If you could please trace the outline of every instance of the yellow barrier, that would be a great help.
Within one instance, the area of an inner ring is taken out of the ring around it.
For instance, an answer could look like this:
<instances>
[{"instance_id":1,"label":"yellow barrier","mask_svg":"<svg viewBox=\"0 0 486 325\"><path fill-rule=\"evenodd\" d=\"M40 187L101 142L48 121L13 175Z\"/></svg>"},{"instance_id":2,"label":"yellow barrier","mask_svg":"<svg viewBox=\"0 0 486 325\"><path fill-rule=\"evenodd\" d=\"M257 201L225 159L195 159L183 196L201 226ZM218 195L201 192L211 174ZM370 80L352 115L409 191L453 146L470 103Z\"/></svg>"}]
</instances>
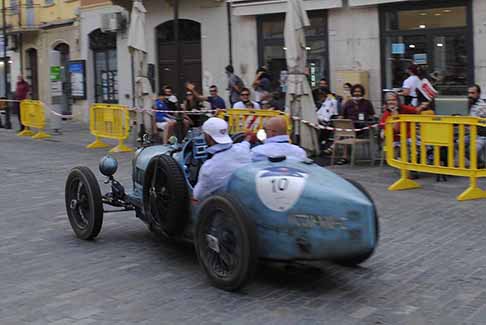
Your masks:
<instances>
[{"instance_id":1,"label":"yellow barrier","mask_svg":"<svg viewBox=\"0 0 486 325\"><path fill-rule=\"evenodd\" d=\"M51 136L44 132L44 129L46 125L45 110L44 105L40 101L34 100L22 100L20 103L21 122L24 126L24 130L16 134L19 136L32 136L33 139L41 139L48 138ZM38 129L38 132L34 134L34 132L30 129L33 128Z\"/></svg>"},{"instance_id":2,"label":"yellow barrier","mask_svg":"<svg viewBox=\"0 0 486 325\"><path fill-rule=\"evenodd\" d=\"M272 117L280 116L285 118L288 127L288 133L291 134L291 125L290 120L288 114L280 111L272 110L265 110L239 109L228 109L228 110L219 112L217 117L227 120L229 126L229 130L230 134L234 134L239 132L252 131L256 131L263 128L265 120Z\"/></svg>"},{"instance_id":3,"label":"yellow barrier","mask_svg":"<svg viewBox=\"0 0 486 325\"><path fill-rule=\"evenodd\" d=\"M114 139L119 141L118 145L110 150L109 153L120 152L130 152L134 150L126 145L122 142L128 138L130 130L129 122L130 120L128 107L114 104L92 104L90 108L90 133L96 137L95 141L87 146L87 148L105 148L109 146L99 139L102 138Z\"/></svg>"},{"instance_id":4,"label":"yellow barrier","mask_svg":"<svg viewBox=\"0 0 486 325\"><path fill-rule=\"evenodd\" d=\"M470 187L457 197L459 201L486 198L486 191L481 190L477 184L477 178L486 177L486 169L478 169L476 143L478 127L486 127L486 120L474 117L411 115L398 115L387 120L385 130L387 163L391 166L401 170L401 178L388 188L392 191L419 188L421 185L409 178L409 171L413 171L457 176L470 177ZM399 127L400 133L400 142L394 142L394 126ZM394 148L399 145L399 157L396 157ZM465 142L469 139L469 145ZM467 155L468 146L469 150Z\"/></svg>"}]
</instances>

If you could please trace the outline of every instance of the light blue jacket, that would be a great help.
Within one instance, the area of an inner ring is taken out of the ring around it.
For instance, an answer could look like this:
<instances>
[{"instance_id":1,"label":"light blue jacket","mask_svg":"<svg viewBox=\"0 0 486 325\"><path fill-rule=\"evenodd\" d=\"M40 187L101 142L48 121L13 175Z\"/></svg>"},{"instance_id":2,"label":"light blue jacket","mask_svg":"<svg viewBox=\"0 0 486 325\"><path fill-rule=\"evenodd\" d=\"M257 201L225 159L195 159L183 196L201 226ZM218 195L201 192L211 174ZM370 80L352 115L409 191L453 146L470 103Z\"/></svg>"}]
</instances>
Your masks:
<instances>
[{"instance_id":1,"label":"light blue jacket","mask_svg":"<svg viewBox=\"0 0 486 325\"><path fill-rule=\"evenodd\" d=\"M204 198L225 186L227 181L234 171L251 162L250 155L250 144L245 141L237 144L217 144L212 146L207 149L208 153L213 155L213 157L204 162L200 170L198 181L194 189L193 194L194 198L199 200Z\"/></svg>"},{"instance_id":2,"label":"light blue jacket","mask_svg":"<svg viewBox=\"0 0 486 325\"><path fill-rule=\"evenodd\" d=\"M254 147L251 151L251 156L252 161L261 161L273 156L283 156L295 158L301 160L305 160L307 157L305 150L295 145L288 143L291 141L287 135L281 135L265 139L265 144Z\"/></svg>"}]
</instances>

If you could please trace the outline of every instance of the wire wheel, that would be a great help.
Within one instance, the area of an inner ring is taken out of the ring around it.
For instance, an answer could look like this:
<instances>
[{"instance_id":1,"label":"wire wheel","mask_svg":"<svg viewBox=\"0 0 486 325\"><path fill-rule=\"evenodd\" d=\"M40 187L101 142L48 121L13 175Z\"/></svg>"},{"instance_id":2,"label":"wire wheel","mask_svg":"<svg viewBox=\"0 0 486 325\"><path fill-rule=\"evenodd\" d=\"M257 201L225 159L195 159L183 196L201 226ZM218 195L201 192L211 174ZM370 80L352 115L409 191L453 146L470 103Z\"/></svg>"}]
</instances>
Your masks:
<instances>
[{"instance_id":1,"label":"wire wheel","mask_svg":"<svg viewBox=\"0 0 486 325\"><path fill-rule=\"evenodd\" d=\"M196 227L195 241L198 258L211 283L219 288L230 291L236 290L244 286L255 274L257 258L256 245L256 228L252 220L247 217L238 202L229 195L225 194L209 198L202 206L198 218L198 223Z\"/></svg>"},{"instance_id":2,"label":"wire wheel","mask_svg":"<svg viewBox=\"0 0 486 325\"><path fill-rule=\"evenodd\" d=\"M162 155L154 158L149 167L145 177L144 196L144 207L152 229L158 233L168 236L177 235L181 233L186 225L188 220L190 207L186 182L181 170L176 161L171 156Z\"/></svg>"},{"instance_id":3,"label":"wire wheel","mask_svg":"<svg viewBox=\"0 0 486 325\"><path fill-rule=\"evenodd\" d=\"M67 179L65 189L65 203L68 216L71 226L77 237L87 240L95 238L99 233L101 229L103 220L103 207L100 189L96 178L90 169L86 167L77 167L72 169Z\"/></svg>"}]
</instances>

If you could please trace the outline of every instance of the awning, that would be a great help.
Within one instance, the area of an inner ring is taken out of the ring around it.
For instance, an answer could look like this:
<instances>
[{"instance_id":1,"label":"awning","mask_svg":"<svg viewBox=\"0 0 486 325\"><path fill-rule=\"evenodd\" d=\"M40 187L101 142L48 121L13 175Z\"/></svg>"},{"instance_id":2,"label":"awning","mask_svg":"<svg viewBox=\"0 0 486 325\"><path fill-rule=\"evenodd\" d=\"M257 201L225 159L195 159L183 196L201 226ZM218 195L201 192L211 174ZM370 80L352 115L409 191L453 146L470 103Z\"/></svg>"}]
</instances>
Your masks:
<instances>
[{"instance_id":1,"label":"awning","mask_svg":"<svg viewBox=\"0 0 486 325\"><path fill-rule=\"evenodd\" d=\"M357 6L376 5L385 4L389 3L404 2L408 0L349 0L349 5L350 7Z\"/></svg>"},{"instance_id":2,"label":"awning","mask_svg":"<svg viewBox=\"0 0 486 325\"><path fill-rule=\"evenodd\" d=\"M287 0L227 0L231 3L232 9L232 14L236 16L270 14L279 13L283 13L287 11ZM317 10L339 8L343 6L343 0L303 0L305 10Z\"/></svg>"}]
</instances>

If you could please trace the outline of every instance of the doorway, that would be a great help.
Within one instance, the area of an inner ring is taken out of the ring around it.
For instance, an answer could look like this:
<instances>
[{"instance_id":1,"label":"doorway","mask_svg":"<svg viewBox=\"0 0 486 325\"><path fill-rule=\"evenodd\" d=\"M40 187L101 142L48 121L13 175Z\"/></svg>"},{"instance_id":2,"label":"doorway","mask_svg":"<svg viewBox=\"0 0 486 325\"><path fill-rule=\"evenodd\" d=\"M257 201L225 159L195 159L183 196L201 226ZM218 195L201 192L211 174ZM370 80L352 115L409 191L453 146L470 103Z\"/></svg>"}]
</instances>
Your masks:
<instances>
[{"instance_id":1,"label":"doorway","mask_svg":"<svg viewBox=\"0 0 486 325\"><path fill-rule=\"evenodd\" d=\"M53 50L60 53L59 59L60 58L59 64L61 68L60 74L61 72L62 91L62 95L60 96L60 100L59 104L61 105L61 109L63 114L67 115L71 114L71 98L70 94L71 94L69 75L68 70L68 62L70 58L70 49L68 44L64 43L60 43L55 46Z\"/></svg>"},{"instance_id":2,"label":"doorway","mask_svg":"<svg viewBox=\"0 0 486 325\"><path fill-rule=\"evenodd\" d=\"M27 60L25 69L26 75L25 77L31 88L31 99L39 99L38 84L38 62L37 49L31 48L26 51L26 56Z\"/></svg>"},{"instance_id":3,"label":"doorway","mask_svg":"<svg viewBox=\"0 0 486 325\"><path fill-rule=\"evenodd\" d=\"M191 20L183 19L179 19L179 43L181 50L181 57L177 59L177 45L174 36L174 21L168 21L156 27L158 59L158 75L159 81L158 85L159 93L165 85L170 85L176 89L184 89L184 83L188 81L193 82L200 90L202 85L201 78L202 80L201 72L202 68L201 61L201 28L200 23ZM180 65L181 69L179 79L177 75L177 60L180 59ZM182 94L178 94L180 99Z\"/></svg>"}]
</instances>

